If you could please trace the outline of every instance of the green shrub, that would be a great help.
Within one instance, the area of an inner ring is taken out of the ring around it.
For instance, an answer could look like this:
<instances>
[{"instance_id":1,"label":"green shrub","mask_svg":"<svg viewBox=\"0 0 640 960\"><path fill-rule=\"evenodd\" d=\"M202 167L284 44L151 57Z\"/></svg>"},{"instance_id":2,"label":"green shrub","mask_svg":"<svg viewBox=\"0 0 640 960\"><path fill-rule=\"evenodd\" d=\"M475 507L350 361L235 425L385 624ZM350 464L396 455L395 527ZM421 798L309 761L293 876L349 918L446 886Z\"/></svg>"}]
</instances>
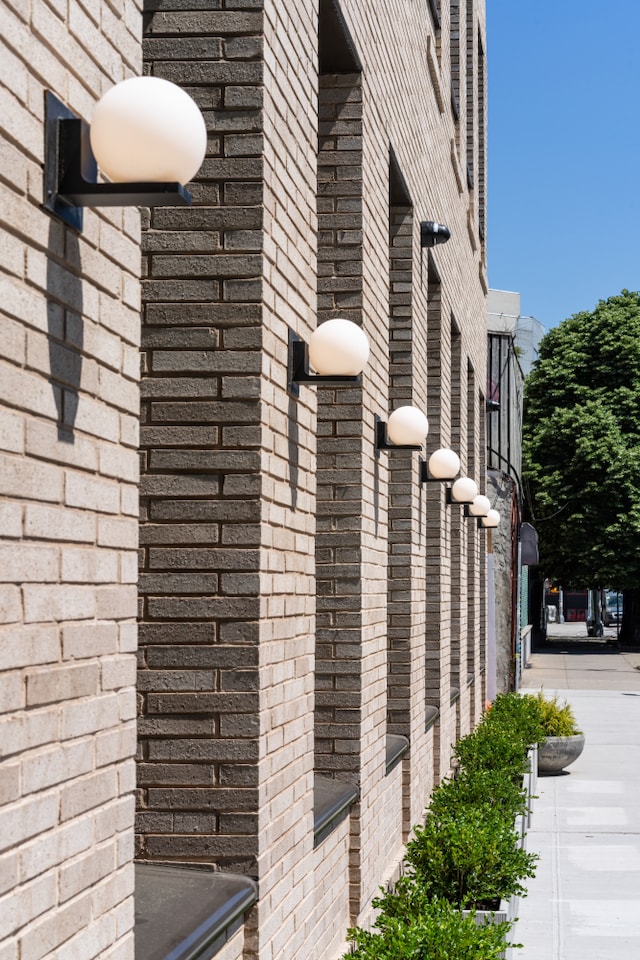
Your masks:
<instances>
[{"instance_id":1,"label":"green shrub","mask_svg":"<svg viewBox=\"0 0 640 960\"><path fill-rule=\"evenodd\" d=\"M481 722L474 732L460 739L454 749L454 755L463 770L500 770L506 778L521 778L528 768L527 752L519 738L512 735L503 725Z\"/></svg>"},{"instance_id":2,"label":"green shrub","mask_svg":"<svg viewBox=\"0 0 640 960\"><path fill-rule=\"evenodd\" d=\"M406 859L415 873L416 881L423 885L430 896L444 899L462 907L474 907L491 906L496 899L508 898L513 894L526 895L526 889L521 881L534 875L537 855L525 851L519 845L520 836L499 806L484 803L479 805L463 804L440 811L438 816L429 814L424 825L415 827L414 838L407 844Z\"/></svg>"},{"instance_id":3,"label":"green shrub","mask_svg":"<svg viewBox=\"0 0 640 960\"><path fill-rule=\"evenodd\" d=\"M496 923L488 922L476 923L473 915L465 916L460 910L443 900L432 900L413 893L420 902L420 909L403 914L402 909L395 910L391 904L399 895L391 894L375 904L388 904L389 910L384 910L375 924L377 933L357 929L349 930L349 939L356 945L355 953L346 955L345 960L432 960L496 960L502 953L510 926L508 922Z\"/></svg>"},{"instance_id":4,"label":"green shrub","mask_svg":"<svg viewBox=\"0 0 640 960\"><path fill-rule=\"evenodd\" d=\"M433 792L429 807L429 815L438 817L449 811L456 811L467 805L481 806L487 804L499 810L507 821L512 824L517 815L528 812L528 797L521 779L517 781L505 776L502 769L471 769L463 768L454 779L443 780Z\"/></svg>"},{"instance_id":5,"label":"green shrub","mask_svg":"<svg viewBox=\"0 0 640 960\"><path fill-rule=\"evenodd\" d=\"M522 779L529 766L527 755L529 747L545 738L539 699L512 694L499 695L473 732L455 745L456 776L444 780L432 793L426 822L414 828L414 836L405 849L409 871L390 892L372 902L380 910L373 933L356 928L349 932L356 960L493 960L501 955L511 923L476 923L473 915L464 917L462 910L495 909L500 899L527 894L522 881L534 875L537 856L523 850L514 824L518 816L526 812L528 799Z\"/></svg>"},{"instance_id":6,"label":"green shrub","mask_svg":"<svg viewBox=\"0 0 640 960\"><path fill-rule=\"evenodd\" d=\"M536 694L527 694L523 698L533 703L539 711L542 725L545 736L573 736L581 733L576 721L571 705L566 702L561 704L557 697L546 698L541 690Z\"/></svg>"},{"instance_id":7,"label":"green shrub","mask_svg":"<svg viewBox=\"0 0 640 960\"><path fill-rule=\"evenodd\" d=\"M541 742L545 735L539 706L533 697L512 692L497 695L490 707L483 717L482 724L486 724L489 728L499 726L508 731L513 738L520 741L525 752L534 744Z\"/></svg>"}]
</instances>

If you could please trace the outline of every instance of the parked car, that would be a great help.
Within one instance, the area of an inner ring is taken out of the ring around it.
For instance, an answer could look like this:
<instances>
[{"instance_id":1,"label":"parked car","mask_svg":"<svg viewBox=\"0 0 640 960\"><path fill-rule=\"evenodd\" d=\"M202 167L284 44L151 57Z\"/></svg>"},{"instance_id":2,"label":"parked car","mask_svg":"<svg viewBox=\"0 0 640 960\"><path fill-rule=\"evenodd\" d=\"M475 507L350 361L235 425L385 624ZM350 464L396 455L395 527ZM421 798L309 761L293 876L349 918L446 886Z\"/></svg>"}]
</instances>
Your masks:
<instances>
[{"instance_id":1,"label":"parked car","mask_svg":"<svg viewBox=\"0 0 640 960\"><path fill-rule=\"evenodd\" d=\"M603 622L605 626L611 626L620 623L622 619L623 609L623 595L614 591L605 591L605 595L602 616Z\"/></svg>"}]
</instances>

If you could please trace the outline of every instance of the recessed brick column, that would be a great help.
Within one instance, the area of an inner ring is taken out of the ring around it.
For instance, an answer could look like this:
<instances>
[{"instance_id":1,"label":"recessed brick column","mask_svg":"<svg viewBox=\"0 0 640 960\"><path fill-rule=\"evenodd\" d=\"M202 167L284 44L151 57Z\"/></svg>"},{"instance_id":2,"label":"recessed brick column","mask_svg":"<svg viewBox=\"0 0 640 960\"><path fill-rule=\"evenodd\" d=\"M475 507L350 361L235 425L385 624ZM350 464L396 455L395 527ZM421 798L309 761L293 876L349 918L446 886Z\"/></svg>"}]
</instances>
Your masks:
<instances>
[{"instance_id":1,"label":"recessed brick column","mask_svg":"<svg viewBox=\"0 0 640 960\"><path fill-rule=\"evenodd\" d=\"M420 502L422 491L417 479L417 454L409 452L394 451L389 454L388 598L387 603L388 631L388 666L387 732L410 737L412 728L412 635L416 632L424 633L424 623L419 623L420 598L413 594L414 539L416 532L421 540L419 515L415 508ZM390 204L390 276L389 389L391 409L414 402L414 317L412 307L413 261L413 212L412 207ZM413 517L419 517L416 527L412 522ZM419 501L414 503L416 493Z\"/></svg>"},{"instance_id":2,"label":"recessed brick column","mask_svg":"<svg viewBox=\"0 0 640 960\"><path fill-rule=\"evenodd\" d=\"M193 187L194 206L153 210L144 235L143 386L140 597L141 616L138 688L140 697L139 854L145 859L212 862L221 867L256 873L258 827L260 550L261 493L262 241L263 207L262 112L262 13L246 9L204 10L198 2L167 5L149 1L144 50L150 72L182 84L201 106L210 131L207 158Z\"/></svg>"},{"instance_id":3,"label":"recessed brick column","mask_svg":"<svg viewBox=\"0 0 640 960\"><path fill-rule=\"evenodd\" d=\"M320 389L318 397L317 519L316 560L317 591L315 771L358 782L360 771L361 725L361 642L362 620L361 570L362 550L362 462L358 450L362 448L363 416L361 388ZM338 315L361 323L362 301L362 98L360 74L333 74L320 76L318 179L318 322Z\"/></svg>"},{"instance_id":4,"label":"recessed brick column","mask_svg":"<svg viewBox=\"0 0 640 960\"><path fill-rule=\"evenodd\" d=\"M445 504L444 484L431 483L427 485L426 534L426 683L424 692L426 704L439 710L439 717L434 729L435 780L449 772L449 746L451 739L449 716L451 645L452 561L452 526L457 521L453 513L456 508ZM433 261L429 257L428 296L428 337L427 344L429 417L430 421L429 448L436 449L441 446L450 446L458 452L453 434L456 411L456 388L452 366L452 348L451 321L444 313L440 278Z\"/></svg>"}]
</instances>

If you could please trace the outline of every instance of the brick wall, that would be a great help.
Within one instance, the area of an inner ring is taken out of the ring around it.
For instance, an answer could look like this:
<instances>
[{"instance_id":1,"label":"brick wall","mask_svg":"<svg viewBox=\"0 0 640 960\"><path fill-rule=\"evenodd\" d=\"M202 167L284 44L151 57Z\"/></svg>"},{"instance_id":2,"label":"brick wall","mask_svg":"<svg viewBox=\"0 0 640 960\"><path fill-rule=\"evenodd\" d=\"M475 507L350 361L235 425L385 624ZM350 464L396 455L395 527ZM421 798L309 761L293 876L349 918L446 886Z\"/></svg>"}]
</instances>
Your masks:
<instances>
[{"instance_id":1,"label":"brick wall","mask_svg":"<svg viewBox=\"0 0 640 960\"><path fill-rule=\"evenodd\" d=\"M460 367L484 350L482 292L455 283L477 254L469 239L466 187L452 162L448 128L436 136L441 114L425 59L430 29L409 9L398 42L409 54L411 80L431 103L424 126L411 112L398 75L390 84L389 10L344 3L343 72L314 72L318 24L310 8L286 10L237 2L202 16L194 2L149 7L145 44L149 69L187 85L206 111L210 132L210 159L199 177L192 211L155 211L146 234L144 481L143 559L141 831L142 856L206 861L259 874L262 893L246 948L262 958L285 949L302 915L313 934L329 944L339 925L320 890L350 890L350 918L367 912L370 898L401 852L402 839L421 814L435 776L447 771L457 715L450 707L450 563L466 570L466 553L452 559L451 524L457 524L461 551L463 528L436 489L420 489L415 456L374 452L374 422L402 402L414 402L430 413L434 447L451 436L449 317L453 305L464 320L458 353ZM337 314L362 323L372 342L372 358L360 388L302 388L296 400L285 392L288 330L306 339L317 323ZM321 870L311 854L312 773L358 783L362 792L341 842ZM436 216L454 226L454 247L418 255L418 219ZM411 739L411 755L387 778L384 769L386 733L403 732ZM401 180L419 209L414 217L390 202L389 145ZM437 182L423 173L425 135L429 138L430 161L447 171ZM425 732L425 705L441 707L440 725ZM260 427L259 462L247 456L253 422ZM438 70L448 70L448 45L438 36ZM307 887L291 889L286 872L310 877ZM261 528L254 527L240 510L260 510ZM320 29L327 29L328 4L321 9ZM248 806L224 812L234 798ZM404 105L399 114L387 110L390 102ZM426 275L433 290L428 313ZM458 406L466 388L460 372Z\"/></svg>"},{"instance_id":2,"label":"brick wall","mask_svg":"<svg viewBox=\"0 0 640 960\"><path fill-rule=\"evenodd\" d=\"M356 387L321 388L318 397L316 573L317 580L315 769L319 772L360 780L362 603L361 586L362 443L363 427L362 389ZM320 131L318 157L318 322L341 315L356 323L362 323L362 94L359 74L321 75L319 94Z\"/></svg>"},{"instance_id":3,"label":"brick wall","mask_svg":"<svg viewBox=\"0 0 640 960\"><path fill-rule=\"evenodd\" d=\"M272 960L294 953L312 953L311 928L318 895L313 868L313 669L315 613L314 546L315 520L315 388L301 385L298 398L287 392L287 343L290 330L306 340L315 326L316 269L317 23L314 6L269 3L265 5L264 35L265 53L264 120L265 152L265 220L262 472L266 479L262 505L262 612L261 633L260 896L257 934L250 957Z\"/></svg>"},{"instance_id":4,"label":"brick wall","mask_svg":"<svg viewBox=\"0 0 640 960\"><path fill-rule=\"evenodd\" d=\"M482 232L484 196L484 3L441 5L441 25L434 24L427 1L276 4L269 0L145 0L145 71L182 84L203 108L209 133L207 159L193 186L193 207L143 212L142 431L138 441L140 214L134 210L87 211L81 235L42 212L43 108L45 88L87 118L97 97L116 80L140 71L140 4L129 0L27 4L6 0L0 6L0 195L3 340L0 349L0 741L4 755L0 797L0 924L2 960L132 959L132 850L138 447L141 455L138 850L143 859L205 863L258 876L259 904L220 956L260 960L340 957L347 923L371 921L370 897L395 870L411 825L420 819L434 781L449 771L451 742L474 723L483 700L485 537L445 503L441 484L419 484L417 454L375 451L375 421L406 401L425 410L432 425L424 455L442 444L456 447L477 481L482 477L486 267ZM360 323L371 341L371 359L358 388L286 390L289 330L306 340L319 321L339 313ZM314 776L356 782L360 797L340 825L314 850ZM453 238L428 254L418 246L422 219L445 222ZM410 753L387 774L386 745L390 732L408 736ZM449 104L450 75L458 84L461 120ZM440 710L436 725L429 725L429 705Z\"/></svg>"},{"instance_id":5,"label":"brick wall","mask_svg":"<svg viewBox=\"0 0 640 960\"><path fill-rule=\"evenodd\" d=\"M138 688L141 699L139 785L139 855L144 859L214 862L223 867L255 874L258 854L259 658L261 511L261 307L263 262L262 55L262 14L241 3L203 12L199 3L150 3L146 5L144 52L148 71L183 85L201 107L209 130L207 156L193 187L193 207L153 209L143 232L143 334L140 628Z\"/></svg>"},{"instance_id":6,"label":"brick wall","mask_svg":"<svg viewBox=\"0 0 640 960\"><path fill-rule=\"evenodd\" d=\"M413 615L418 597L413 595L412 570L412 541L415 533L421 539L422 531L420 523L412 523L413 495L421 492L415 481L414 457L409 453L399 453L389 457L389 523L388 546L388 656L387 728L390 733L409 736L411 732L412 679L411 672L411 635L414 630L424 633L424 622ZM412 207L394 203L390 197L390 248L389 265L390 287L390 345L389 396L393 408L413 403L413 338L412 307L414 227Z\"/></svg>"},{"instance_id":7,"label":"brick wall","mask_svg":"<svg viewBox=\"0 0 640 960\"><path fill-rule=\"evenodd\" d=\"M0 3L0 217L3 225L0 246L0 327L0 699L0 950L3 960L76 957L127 960L133 956L132 842L135 734L135 699L139 294L139 215L137 209L85 211L82 234L43 211L44 109L46 89L88 120L96 99L115 82L141 69L139 3L75 2L67 4Z\"/></svg>"}]
</instances>

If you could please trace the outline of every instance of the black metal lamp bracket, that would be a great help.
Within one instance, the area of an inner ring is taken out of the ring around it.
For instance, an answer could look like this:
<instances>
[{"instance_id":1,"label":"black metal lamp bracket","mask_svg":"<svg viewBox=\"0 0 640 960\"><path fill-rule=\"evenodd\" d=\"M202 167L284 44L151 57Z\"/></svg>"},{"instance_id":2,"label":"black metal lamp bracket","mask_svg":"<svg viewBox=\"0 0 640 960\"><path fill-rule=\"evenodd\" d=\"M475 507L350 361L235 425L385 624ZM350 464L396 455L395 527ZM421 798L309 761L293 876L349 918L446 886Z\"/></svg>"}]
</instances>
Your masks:
<instances>
[{"instance_id":1,"label":"black metal lamp bracket","mask_svg":"<svg viewBox=\"0 0 640 960\"><path fill-rule=\"evenodd\" d=\"M422 445L402 445L389 442L387 434L387 423L376 416L376 450L401 450L422 451Z\"/></svg>"},{"instance_id":2,"label":"black metal lamp bracket","mask_svg":"<svg viewBox=\"0 0 640 960\"><path fill-rule=\"evenodd\" d=\"M420 459L420 481L423 483L436 483L447 484L448 480L447 479L432 477L429 472L427 461ZM450 486L446 486L445 489L450 491Z\"/></svg>"},{"instance_id":3,"label":"black metal lamp bracket","mask_svg":"<svg viewBox=\"0 0 640 960\"><path fill-rule=\"evenodd\" d=\"M45 104L45 126L44 207L77 230L82 230L82 208L86 206L150 206L189 205L192 197L181 183L172 182L97 183L97 164L90 145L89 125L70 111L56 96L47 90Z\"/></svg>"},{"instance_id":4,"label":"black metal lamp bracket","mask_svg":"<svg viewBox=\"0 0 640 960\"><path fill-rule=\"evenodd\" d=\"M326 375L310 374L309 368L308 345L293 332L289 331L288 374L288 388L291 393L299 396L299 383L306 383L319 385L342 384L360 384L361 380L360 376L338 375Z\"/></svg>"}]
</instances>

